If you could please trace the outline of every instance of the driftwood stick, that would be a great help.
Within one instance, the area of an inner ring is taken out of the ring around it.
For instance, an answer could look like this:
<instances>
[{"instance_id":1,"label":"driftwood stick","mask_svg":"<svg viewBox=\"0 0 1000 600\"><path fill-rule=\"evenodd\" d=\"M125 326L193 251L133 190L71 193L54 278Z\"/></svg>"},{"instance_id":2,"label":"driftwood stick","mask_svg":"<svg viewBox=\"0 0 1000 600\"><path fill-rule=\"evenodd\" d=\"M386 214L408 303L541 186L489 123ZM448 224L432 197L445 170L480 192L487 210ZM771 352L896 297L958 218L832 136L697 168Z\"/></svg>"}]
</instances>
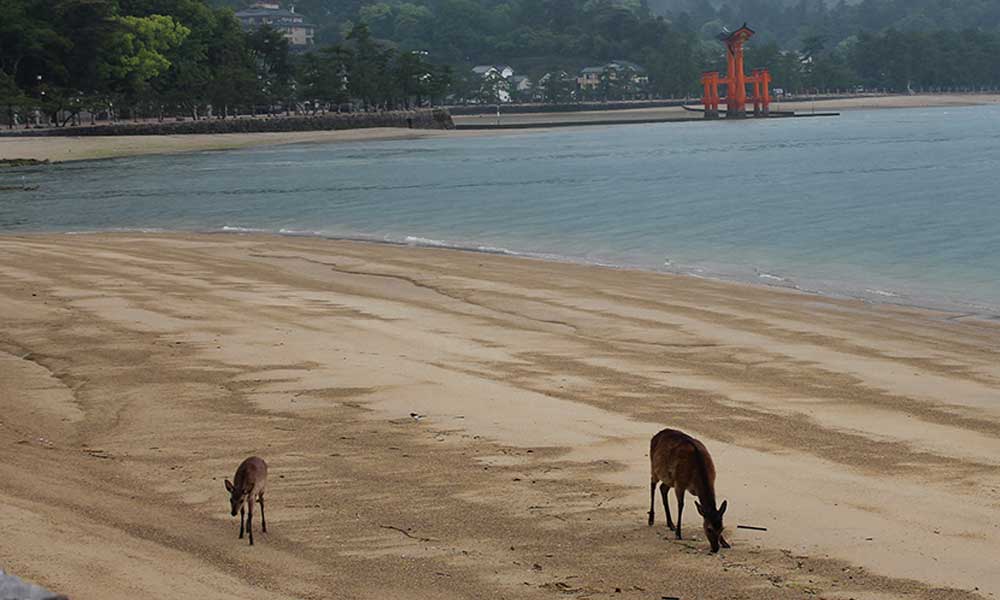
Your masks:
<instances>
[{"instance_id":1,"label":"driftwood stick","mask_svg":"<svg viewBox=\"0 0 1000 600\"><path fill-rule=\"evenodd\" d=\"M766 532L768 528L745 525L737 525L737 529L742 529Z\"/></svg>"},{"instance_id":2,"label":"driftwood stick","mask_svg":"<svg viewBox=\"0 0 1000 600\"><path fill-rule=\"evenodd\" d=\"M430 538L421 537L412 535L406 530L402 528L396 526L390 525L378 525L382 528L396 531L400 533L409 538L420 541L427 542L432 542L437 540Z\"/></svg>"}]
</instances>

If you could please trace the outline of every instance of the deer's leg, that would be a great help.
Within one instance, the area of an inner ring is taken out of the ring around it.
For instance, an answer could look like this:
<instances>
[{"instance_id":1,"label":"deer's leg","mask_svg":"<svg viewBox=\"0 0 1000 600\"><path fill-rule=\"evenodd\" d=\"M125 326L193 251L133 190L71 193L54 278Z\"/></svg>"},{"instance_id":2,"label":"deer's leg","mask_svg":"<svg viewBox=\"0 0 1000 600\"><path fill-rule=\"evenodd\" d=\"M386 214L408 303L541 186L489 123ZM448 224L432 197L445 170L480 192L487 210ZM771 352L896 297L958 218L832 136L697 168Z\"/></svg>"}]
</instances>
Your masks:
<instances>
[{"instance_id":1,"label":"deer's leg","mask_svg":"<svg viewBox=\"0 0 1000 600\"><path fill-rule=\"evenodd\" d=\"M682 513L684 505L685 488L679 486L675 488L675 492L678 508L678 515L675 532L676 532L676 539L682 539L681 527Z\"/></svg>"},{"instance_id":2,"label":"deer's leg","mask_svg":"<svg viewBox=\"0 0 1000 600\"><path fill-rule=\"evenodd\" d=\"M675 530L675 526L672 520L668 502L668 498L670 487L661 483L660 488L661 496L666 516L667 525L670 530Z\"/></svg>"},{"instance_id":3,"label":"deer's leg","mask_svg":"<svg viewBox=\"0 0 1000 600\"><path fill-rule=\"evenodd\" d=\"M245 509L242 505L240 508L240 528L239 539L243 539L244 535L244 527Z\"/></svg>"},{"instance_id":4,"label":"deer's leg","mask_svg":"<svg viewBox=\"0 0 1000 600\"><path fill-rule=\"evenodd\" d=\"M652 480L650 484L650 509L648 515L648 525L653 527L655 518L655 494L657 482L656 480Z\"/></svg>"},{"instance_id":5,"label":"deer's leg","mask_svg":"<svg viewBox=\"0 0 1000 600\"><path fill-rule=\"evenodd\" d=\"M723 548L727 549L731 548L731 546L725 539L722 535L720 535L719 540L720 546Z\"/></svg>"},{"instance_id":6,"label":"deer's leg","mask_svg":"<svg viewBox=\"0 0 1000 600\"><path fill-rule=\"evenodd\" d=\"M252 545L254 544L252 528L253 502L251 497L247 502L247 521L246 526L249 539L249 544Z\"/></svg>"},{"instance_id":7,"label":"deer's leg","mask_svg":"<svg viewBox=\"0 0 1000 600\"><path fill-rule=\"evenodd\" d=\"M264 497L262 492L258 497L258 501L260 505L261 517L261 526L262 532L266 533L266 523L264 509Z\"/></svg>"}]
</instances>

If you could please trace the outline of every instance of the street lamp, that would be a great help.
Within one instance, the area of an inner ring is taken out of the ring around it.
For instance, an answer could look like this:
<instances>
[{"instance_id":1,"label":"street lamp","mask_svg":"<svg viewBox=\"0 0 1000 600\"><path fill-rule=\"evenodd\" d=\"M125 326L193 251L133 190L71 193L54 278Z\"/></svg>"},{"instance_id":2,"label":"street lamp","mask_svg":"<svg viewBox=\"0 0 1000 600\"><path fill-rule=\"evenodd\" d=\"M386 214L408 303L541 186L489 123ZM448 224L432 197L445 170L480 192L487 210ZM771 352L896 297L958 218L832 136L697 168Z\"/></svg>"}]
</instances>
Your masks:
<instances>
[{"instance_id":1,"label":"street lamp","mask_svg":"<svg viewBox=\"0 0 1000 600\"><path fill-rule=\"evenodd\" d=\"M44 105L45 96L45 92L42 88L42 84L43 76L39 73L36 78L39 95L40 104ZM36 108L36 126L41 126L41 111Z\"/></svg>"}]
</instances>

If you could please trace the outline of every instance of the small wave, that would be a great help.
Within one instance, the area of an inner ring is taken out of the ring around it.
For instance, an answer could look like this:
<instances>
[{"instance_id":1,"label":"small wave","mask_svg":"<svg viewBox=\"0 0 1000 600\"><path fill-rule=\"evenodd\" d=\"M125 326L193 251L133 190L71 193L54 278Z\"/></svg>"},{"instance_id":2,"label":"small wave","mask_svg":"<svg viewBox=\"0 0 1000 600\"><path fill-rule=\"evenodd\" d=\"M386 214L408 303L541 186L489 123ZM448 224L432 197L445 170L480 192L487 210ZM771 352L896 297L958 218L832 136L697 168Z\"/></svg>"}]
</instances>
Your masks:
<instances>
[{"instance_id":1,"label":"small wave","mask_svg":"<svg viewBox=\"0 0 1000 600\"><path fill-rule=\"evenodd\" d=\"M475 249L480 252L495 254L512 255L512 256L521 254L520 253L504 248L500 247L486 246L479 246Z\"/></svg>"},{"instance_id":2,"label":"small wave","mask_svg":"<svg viewBox=\"0 0 1000 600\"><path fill-rule=\"evenodd\" d=\"M220 228L220 231L226 232L249 233L271 233L274 231L272 230L260 228L255 228L236 226L225 225Z\"/></svg>"},{"instance_id":3,"label":"small wave","mask_svg":"<svg viewBox=\"0 0 1000 600\"><path fill-rule=\"evenodd\" d=\"M112 228L106 228L90 230L71 230L62 232L63 235L95 235L105 233L147 233L151 234L160 233L167 233L173 230L164 228L148 227L114 227Z\"/></svg>"},{"instance_id":4,"label":"small wave","mask_svg":"<svg viewBox=\"0 0 1000 600\"><path fill-rule=\"evenodd\" d=\"M317 231L301 230L284 228L280 228L278 231L279 234L289 236L318 237L325 236L322 232Z\"/></svg>"},{"instance_id":5,"label":"small wave","mask_svg":"<svg viewBox=\"0 0 1000 600\"><path fill-rule=\"evenodd\" d=\"M405 244L409 245L429 247L439 247L450 248L454 246L442 241L415 236L407 236L402 240Z\"/></svg>"},{"instance_id":6,"label":"small wave","mask_svg":"<svg viewBox=\"0 0 1000 600\"><path fill-rule=\"evenodd\" d=\"M885 297L895 298L899 298L901 295L889 291L877 289L870 289L866 288L865 292L878 296Z\"/></svg>"},{"instance_id":7,"label":"small wave","mask_svg":"<svg viewBox=\"0 0 1000 600\"><path fill-rule=\"evenodd\" d=\"M421 247L443 248L459 250L468 250L485 253L515 256L520 256L524 254L501 247L477 245L467 245L448 242L434 239L415 236L404 236L402 243L406 245ZM393 242L390 239L385 241Z\"/></svg>"},{"instance_id":8,"label":"small wave","mask_svg":"<svg viewBox=\"0 0 1000 600\"><path fill-rule=\"evenodd\" d=\"M792 289L808 293L812 293L812 291L803 287L798 280L792 278L761 270L754 267L753 271L756 277L756 282L749 282L772 287L777 287L787 289ZM724 277L724 279L733 279L735 276L731 275ZM739 277L734 278L739 279Z\"/></svg>"},{"instance_id":9,"label":"small wave","mask_svg":"<svg viewBox=\"0 0 1000 600\"><path fill-rule=\"evenodd\" d=\"M771 274L766 272L758 271L757 274L758 278L771 281L788 282L788 279L780 276Z\"/></svg>"}]
</instances>

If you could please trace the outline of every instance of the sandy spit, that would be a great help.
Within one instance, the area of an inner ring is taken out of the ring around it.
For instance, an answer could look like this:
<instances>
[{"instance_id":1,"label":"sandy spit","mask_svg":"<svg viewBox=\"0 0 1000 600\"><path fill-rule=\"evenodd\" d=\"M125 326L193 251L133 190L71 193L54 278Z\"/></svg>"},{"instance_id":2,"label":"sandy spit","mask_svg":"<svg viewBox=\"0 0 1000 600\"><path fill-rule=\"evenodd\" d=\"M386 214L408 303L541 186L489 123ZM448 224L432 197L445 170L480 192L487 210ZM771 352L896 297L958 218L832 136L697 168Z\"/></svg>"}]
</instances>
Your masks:
<instances>
[{"instance_id":1,"label":"sandy spit","mask_svg":"<svg viewBox=\"0 0 1000 600\"><path fill-rule=\"evenodd\" d=\"M70 137L0 137L0 159L32 159L59 162L157 154L169 154L200 151L223 150L303 143L327 143L431 138L452 135L469 135L452 131L387 128L368 128L349 130L326 131L269 132L224 134L200 134L161 136L104 136Z\"/></svg>"},{"instance_id":2,"label":"sandy spit","mask_svg":"<svg viewBox=\"0 0 1000 600\"><path fill-rule=\"evenodd\" d=\"M925 600L995 598L1000 591L1000 328L951 315L664 275L451 251L268 236L104 234L0 237L0 566L77 600L205 598L604 598ZM664 425L682 428L702 438L714 455L733 549L710 556L691 500L684 514L685 542L671 539L662 520L647 528L649 437ZM249 548L229 514L223 480L252 452L271 463L267 532Z\"/></svg>"},{"instance_id":3,"label":"sandy spit","mask_svg":"<svg viewBox=\"0 0 1000 600\"><path fill-rule=\"evenodd\" d=\"M366 129L335 131L156 136L56 137L0 137L0 159L31 159L61 162L145 155L233 149L302 143L326 143L433 138L478 135L484 135L482 131L450 131L371 128ZM887 96L833 100L781 102L774 104L775 109L801 112L893 108L920 108L983 105L1000 103L1000 95L978 94L941 94L937 95ZM690 119L693 114L678 107L607 111L589 111L568 113L502 114L501 123L533 125L619 121L623 123L653 119ZM490 115L454 116L455 124L478 125L494 123L497 117ZM489 132L488 135L508 135L515 132Z\"/></svg>"},{"instance_id":4,"label":"sandy spit","mask_svg":"<svg viewBox=\"0 0 1000 600\"><path fill-rule=\"evenodd\" d=\"M858 110L911 108L933 108L1000 104L1000 94L929 94L908 96L878 96L815 101L800 95L796 100L775 102L772 106L773 110L790 111L801 113ZM657 107L607 111L587 111L563 113L532 113L518 114L501 112L501 124L541 125L547 123L557 124L617 121L624 123L655 119L689 119L696 115L679 107ZM492 124L496 122L495 114L485 115L457 115L452 117L457 125L477 125ZM699 100L693 99L689 106L700 107Z\"/></svg>"}]
</instances>

